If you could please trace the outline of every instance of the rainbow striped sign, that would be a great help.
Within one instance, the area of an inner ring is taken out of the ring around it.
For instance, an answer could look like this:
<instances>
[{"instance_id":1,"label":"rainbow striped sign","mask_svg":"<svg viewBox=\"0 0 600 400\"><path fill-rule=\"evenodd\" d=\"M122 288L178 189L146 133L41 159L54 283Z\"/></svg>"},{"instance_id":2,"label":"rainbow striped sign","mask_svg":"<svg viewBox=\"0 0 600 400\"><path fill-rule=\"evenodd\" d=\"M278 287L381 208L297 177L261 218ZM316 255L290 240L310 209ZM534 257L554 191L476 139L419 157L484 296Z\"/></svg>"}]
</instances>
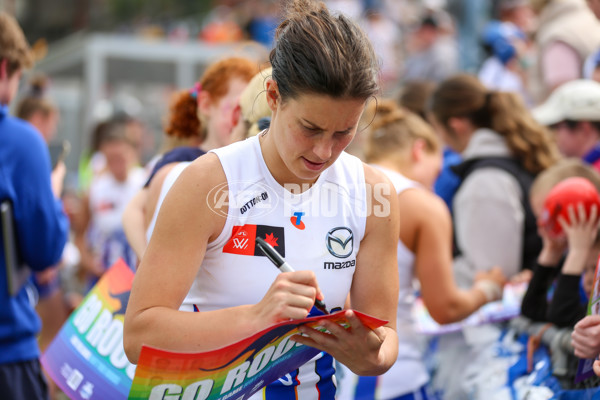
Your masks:
<instances>
[{"instance_id":1,"label":"rainbow striped sign","mask_svg":"<svg viewBox=\"0 0 600 400\"><path fill-rule=\"evenodd\" d=\"M289 340L291 336L298 333L298 327L305 324L318 329L322 320L328 319L347 327L348 323L342 311L331 315L324 315L281 323L236 343L217 350L200 353L176 353L143 346L129 396L131 400L146 399L176 399L221 400L247 398L267 385L299 367L318 354L319 350ZM388 321L383 321L355 311L362 323L372 329L385 325Z\"/></svg>"},{"instance_id":2,"label":"rainbow striped sign","mask_svg":"<svg viewBox=\"0 0 600 400\"><path fill-rule=\"evenodd\" d=\"M70 399L88 400L93 399L127 399L136 367L128 361L123 348L123 321L133 279L134 273L122 260L118 260L102 277L84 299L81 305L74 311L41 358L42 364L53 380Z\"/></svg>"},{"instance_id":3,"label":"rainbow striped sign","mask_svg":"<svg viewBox=\"0 0 600 400\"><path fill-rule=\"evenodd\" d=\"M290 341L291 336L298 333L298 326L305 324L314 328L319 328L321 320L328 319L347 327L348 323L343 312L280 323L241 341L217 350L201 353L176 353L143 346L137 367L128 361L123 349L123 320L133 280L133 271L120 259L106 272L63 326L57 336L43 355L41 361L47 372L65 394L72 400L170 399L220 400L246 398L287 373L293 371L318 354L319 350ZM354 311L364 324L372 330L388 322Z\"/></svg>"}]
</instances>

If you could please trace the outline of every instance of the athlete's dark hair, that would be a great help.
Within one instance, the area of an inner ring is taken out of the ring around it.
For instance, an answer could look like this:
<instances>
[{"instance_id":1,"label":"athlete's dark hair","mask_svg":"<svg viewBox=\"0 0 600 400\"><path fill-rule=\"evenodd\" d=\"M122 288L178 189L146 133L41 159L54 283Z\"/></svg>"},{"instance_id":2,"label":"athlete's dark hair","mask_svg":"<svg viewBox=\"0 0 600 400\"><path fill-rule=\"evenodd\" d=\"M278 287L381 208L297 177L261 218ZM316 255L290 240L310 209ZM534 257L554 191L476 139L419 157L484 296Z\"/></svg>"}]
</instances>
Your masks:
<instances>
[{"instance_id":1,"label":"athlete's dark hair","mask_svg":"<svg viewBox=\"0 0 600 400\"><path fill-rule=\"evenodd\" d=\"M273 68L272 76L278 87L283 102L304 93L324 94L337 98L345 98L368 99L379 91L378 80L379 67L372 47L366 35L353 21L341 14L333 15L322 2L307 0L291 0L288 4L284 21L276 29L276 43L270 54L270 61Z\"/></svg>"}]
</instances>

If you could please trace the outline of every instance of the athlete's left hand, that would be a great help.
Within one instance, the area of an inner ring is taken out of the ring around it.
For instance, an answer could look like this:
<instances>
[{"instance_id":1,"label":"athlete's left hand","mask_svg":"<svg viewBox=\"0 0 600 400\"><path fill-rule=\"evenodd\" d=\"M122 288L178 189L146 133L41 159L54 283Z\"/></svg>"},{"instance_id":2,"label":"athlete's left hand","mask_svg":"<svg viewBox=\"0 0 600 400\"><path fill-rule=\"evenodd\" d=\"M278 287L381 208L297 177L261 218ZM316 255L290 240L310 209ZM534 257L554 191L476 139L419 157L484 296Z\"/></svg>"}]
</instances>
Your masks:
<instances>
[{"instance_id":1,"label":"athlete's left hand","mask_svg":"<svg viewBox=\"0 0 600 400\"><path fill-rule=\"evenodd\" d=\"M320 326L329 332L322 332L304 325L299 328L301 335L295 335L290 339L299 343L313 347L326 352L345 365L358 375L365 374L375 366L379 366L383 364L381 348L387 334L387 328L381 327L372 330L364 325L352 310L346 310L345 315L351 325L347 329L329 320L322 320Z\"/></svg>"}]
</instances>

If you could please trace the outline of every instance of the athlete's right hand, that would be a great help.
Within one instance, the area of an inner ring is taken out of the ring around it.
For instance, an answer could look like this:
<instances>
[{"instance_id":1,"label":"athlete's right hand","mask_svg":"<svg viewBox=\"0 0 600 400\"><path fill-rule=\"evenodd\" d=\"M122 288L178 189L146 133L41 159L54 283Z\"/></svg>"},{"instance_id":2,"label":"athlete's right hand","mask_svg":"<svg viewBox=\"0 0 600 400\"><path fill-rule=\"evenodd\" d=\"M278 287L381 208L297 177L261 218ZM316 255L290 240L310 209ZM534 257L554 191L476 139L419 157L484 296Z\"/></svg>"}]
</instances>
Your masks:
<instances>
[{"instance_id":1,"label":"athlete's right hand","mask_svg":"<svg viewBox=\"0 0 600 400\"><path fill-rule=\"evenodd\" d=\"M252 307L252 311L255 315L256 321L267 326L292 319L301 319L307 317L313 305L316 298L323 299L323 296L319 288L316 277L313 271L299 271L280 273L274 281L261 301Z\"/></svg>"}]
</instances>

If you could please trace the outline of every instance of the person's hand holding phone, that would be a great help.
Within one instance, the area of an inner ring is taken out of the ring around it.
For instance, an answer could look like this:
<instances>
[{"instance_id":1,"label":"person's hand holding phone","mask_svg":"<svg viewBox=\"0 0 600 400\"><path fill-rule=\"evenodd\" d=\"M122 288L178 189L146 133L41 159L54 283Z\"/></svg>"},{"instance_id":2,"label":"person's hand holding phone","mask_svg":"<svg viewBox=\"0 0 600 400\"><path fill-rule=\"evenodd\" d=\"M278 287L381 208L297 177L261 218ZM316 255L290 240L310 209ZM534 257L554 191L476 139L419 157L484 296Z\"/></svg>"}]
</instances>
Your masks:
<instances>
[{"instance_id":1,"label":"person's hand holding phone","mask_svg":"<svg viewBox=\"0 0 600 400\"><path fill-rule=\"evenodd\" d=\"M64 141L50 143L48 146L49 153L50 155L51 167L53 171L59 163L59 162L64 161L66 157L70 151L70 142L67 140L62 140Z\"/></svg>"}]
</instances>

